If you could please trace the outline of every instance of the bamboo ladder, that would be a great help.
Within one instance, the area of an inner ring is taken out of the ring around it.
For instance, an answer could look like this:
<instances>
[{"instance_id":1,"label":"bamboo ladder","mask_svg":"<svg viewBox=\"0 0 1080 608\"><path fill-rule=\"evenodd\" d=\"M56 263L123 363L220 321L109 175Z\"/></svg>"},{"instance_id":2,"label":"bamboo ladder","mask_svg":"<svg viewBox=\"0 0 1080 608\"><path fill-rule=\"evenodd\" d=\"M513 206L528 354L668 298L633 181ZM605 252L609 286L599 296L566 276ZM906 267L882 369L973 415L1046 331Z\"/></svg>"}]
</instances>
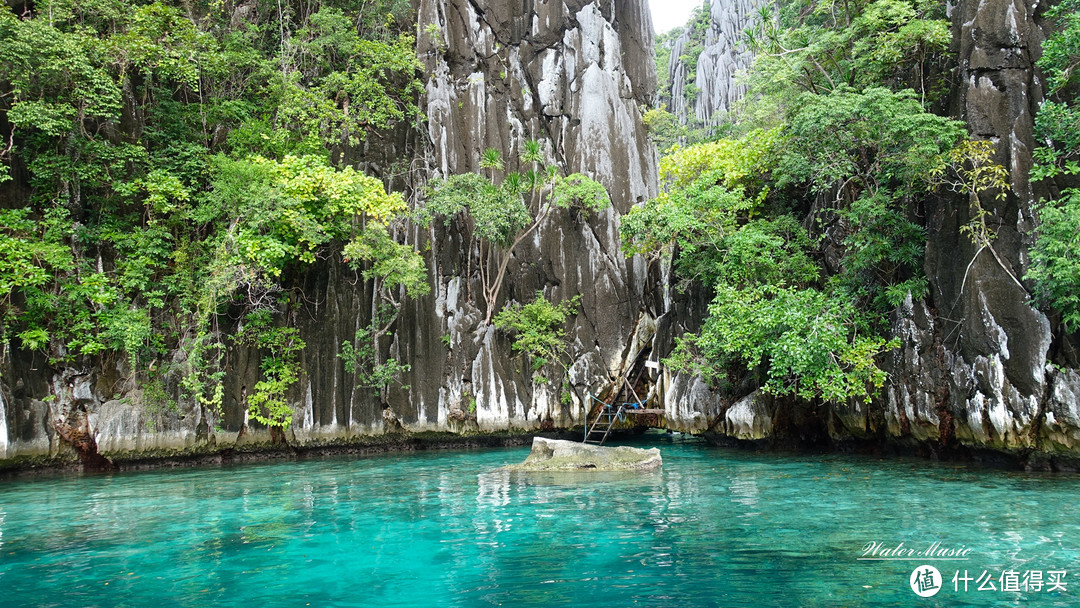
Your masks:
<instances>
[{"instance_id":1,"label":"bamboo ladder","mask_svg":"<svg viewBox=\"0 0 1080 608\"><path fill-rule=\"evenodd\" d=\"M586 423L586 432L582 443L589 443L599 445L603 445L610 433L615 422L621 419L626 408L626 404L609 404L593 397L594 400L599 401L602 405L591 426ZM634 398L636 403L641 403L633 387L624 375L624 383Z\"/></svg>"},{"instance_id":2,"label":"bamboo ladder","mask_svg":"<svg viewBox=\"0 0 1080 608\"><path fill-rule=\"evenodd\" d=\"M622 414L625 406L619 405L618 407L604 403L596 418L588 429L585 436L584 443L591 443L599 445L603 445L611 431L612 427Z\"/></svg>"}]
</instances>

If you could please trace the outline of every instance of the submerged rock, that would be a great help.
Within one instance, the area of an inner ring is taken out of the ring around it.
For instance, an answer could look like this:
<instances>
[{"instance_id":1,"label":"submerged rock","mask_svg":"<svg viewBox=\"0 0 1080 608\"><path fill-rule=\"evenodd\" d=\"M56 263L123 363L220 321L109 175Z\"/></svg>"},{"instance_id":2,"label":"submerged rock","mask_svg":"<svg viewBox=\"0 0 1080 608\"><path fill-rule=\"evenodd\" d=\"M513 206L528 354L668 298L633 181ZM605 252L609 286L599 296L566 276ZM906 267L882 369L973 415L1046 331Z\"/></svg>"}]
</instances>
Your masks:
<instances>
[{"instance_id":1,"label":"submerged rock","mask_svg":"<svg viewBox=\"0 0 1080 608\"><path fill-rule=\"evenodd\" d=\"M607 447L562 440L557 440L535 437L530 454L522 464L508 465L506 469L514 471L580 471L584 470L605 471L639 471L659 469L663 464L659 449L655 448L644 449L625 446Z\"/></svg>"}]
</instances>

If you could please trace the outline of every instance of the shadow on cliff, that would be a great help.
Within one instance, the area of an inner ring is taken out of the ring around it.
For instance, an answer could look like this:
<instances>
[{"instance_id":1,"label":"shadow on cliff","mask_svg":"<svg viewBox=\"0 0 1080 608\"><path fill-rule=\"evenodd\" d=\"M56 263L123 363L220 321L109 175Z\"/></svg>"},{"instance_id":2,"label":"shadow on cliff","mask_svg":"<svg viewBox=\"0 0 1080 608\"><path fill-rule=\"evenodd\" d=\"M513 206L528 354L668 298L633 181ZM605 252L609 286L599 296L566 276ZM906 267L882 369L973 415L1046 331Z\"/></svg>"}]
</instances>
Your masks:
<instances>
[{"instance_id":1,"label":"shadow on cliff","mask_svg":"<svg viewBox=\"0 0 1080 608\"><path fill-rule=\"evenodd\" d=\"M112 470L116 467L112 461L100 453L89 420L88 414L85 406L79 405L74 408L65 416L58 417L53 423L53 427L60 438L74 449L78 455L83 471L103 471Z\"/></svg>"}]
</instances>

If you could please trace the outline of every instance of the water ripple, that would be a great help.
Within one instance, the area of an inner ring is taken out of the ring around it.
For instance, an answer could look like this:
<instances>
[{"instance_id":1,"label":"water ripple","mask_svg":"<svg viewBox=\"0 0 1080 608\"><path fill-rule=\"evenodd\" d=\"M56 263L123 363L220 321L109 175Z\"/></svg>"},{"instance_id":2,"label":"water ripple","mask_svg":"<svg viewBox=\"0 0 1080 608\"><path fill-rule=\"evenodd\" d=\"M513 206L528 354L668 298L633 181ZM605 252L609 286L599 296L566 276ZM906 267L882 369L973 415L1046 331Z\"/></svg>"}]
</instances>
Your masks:
<instances>
[{"instance_id":1,"label":"water ripple","mask_svg":"<svg viewBox=\"0 0 1080 608\"><path fill-rule=\"evenodd\" d=\"M525 458L524 449L418 454L6 482L0 483L0 580L5 606L279 604L325 606L553 606L763 606L910 605L915 598L907 584L912 562L858 562L868 541L919 548L934 541L973 548L967 570L1080 570L1080 519L1075 498L1080 488L1077 478L1015 474L906 460L882 461L836 457L788 457L716 450L695 442L663 443L664 471L643 475L509 473L498 467ZM1065 593L978 595L944 591L925 605L1009 605L1022 600L1037 605L1076 605L1080 581ZM941 561L938 566L950 579L958 564Z\"/></svg>"}]
</instances>

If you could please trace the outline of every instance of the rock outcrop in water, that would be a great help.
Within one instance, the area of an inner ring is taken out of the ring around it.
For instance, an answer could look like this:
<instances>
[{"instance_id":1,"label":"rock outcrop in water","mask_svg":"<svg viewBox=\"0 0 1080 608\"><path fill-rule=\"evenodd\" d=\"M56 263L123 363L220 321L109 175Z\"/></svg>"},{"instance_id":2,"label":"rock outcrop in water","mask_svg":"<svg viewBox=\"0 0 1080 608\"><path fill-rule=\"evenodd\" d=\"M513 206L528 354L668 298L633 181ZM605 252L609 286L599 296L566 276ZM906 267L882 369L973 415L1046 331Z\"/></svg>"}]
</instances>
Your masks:
<instances>
[{"instance_id":1,"label":"rock outcrop in water","mask_svg":"<svg viewBox=\"0 0 1080 608\"><path fill-rule=\"evenodd\" d=\"M658 448L643 449L626 446L599 446L571 441L547 439L535 436L530 454L522 464L505 466L505 470L526 472L585 471L609 472L614 471L646 471L659 469L662 465L662 457Z\"/></svg>"}]
</instances>

